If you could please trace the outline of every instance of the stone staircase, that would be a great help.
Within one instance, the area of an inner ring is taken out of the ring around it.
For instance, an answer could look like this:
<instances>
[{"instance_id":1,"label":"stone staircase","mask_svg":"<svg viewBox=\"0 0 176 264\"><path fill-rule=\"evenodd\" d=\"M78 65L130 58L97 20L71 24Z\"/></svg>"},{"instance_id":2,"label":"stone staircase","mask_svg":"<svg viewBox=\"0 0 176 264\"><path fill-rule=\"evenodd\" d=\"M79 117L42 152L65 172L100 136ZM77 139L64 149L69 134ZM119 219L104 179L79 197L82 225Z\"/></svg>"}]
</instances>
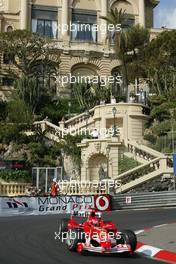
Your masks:
<instances>
[{"instance_id":1,"label":"stone staircase","mask_svg":"<svg viewBox=\"0 0 176 264\"><path fill-rule=\"evenodd\" d=\"M129 141L124 142L126 149L124 155L135 159L141 163L141 165L137 167L122 174L118 175L117 180L121 180L122 184L121 189L116 190L117 193L122 192L127 192L134 189L136 187L158 177L166 175L170 177L173 173L172 163L170 159L165 155L150 148L144 145L139 142L133 141ZM64 135L67 133L78 133L81 129L85 129L86 127L93 128L95 123L94 116L94 109L90 110L88 117L85 113L76 116L66 121L60 122L59 127L47 121L35 122L34 125L34 129L39 127L46 132L45 136L51 140L58 142L63 139Z\"/></svg>"},{"instance_id":2,"label":"stone staircase","mask_svg":"<svg viewBox=\"0 0 176 264\"><path fill-rule=\"evenodd\" d=\"M158 157L162 157L165 155L161 153L140 143L139 142L129 141L124 145L126 145L126 149L124 153L125 156L131 158L132 158L142 164L146 164L150 161Z\"/></svg>"},{"instance_id":3,"label":"stone staircase","mask_svg":"<svg viewBox=\"0 0 176 264\"><path fill-rule=\"evenodd\" d=\"M69 133L72 134L78 133L82 131L88 127L93 127L94 123L93 115L94 113L94 109L93 109L89 111L89 117L87 117L86 113L83 113L74 117L73 117L66 121L61 121L59 124L59 126L57 126L46 120L34 122L32 131L28 131L27 134L28 135L29 135L39 128L44 132L45 131L46 132L45 136L49 139L53 140L57 142L64 138L65 135Z\"/></svg>"},{"instance_id":4,"label":"stone staircase","mask_svg":"<svg viewBox=\"0 0 176 264\"><path fill-rule=\"evenodd\" d=\"M138 160L143 161L143 164L138 166L135 168L119 175L116 179L121 180L122 186L120 189L116 190L116 193L121 193L129 191L151 180L160 176L168 176L170 177L173 173L172 161L168 157L163 154L143 145L136 142L128 142L126 146L129 152L127 152L133 156L138 157Z\"/></svg>"}]
</instances>

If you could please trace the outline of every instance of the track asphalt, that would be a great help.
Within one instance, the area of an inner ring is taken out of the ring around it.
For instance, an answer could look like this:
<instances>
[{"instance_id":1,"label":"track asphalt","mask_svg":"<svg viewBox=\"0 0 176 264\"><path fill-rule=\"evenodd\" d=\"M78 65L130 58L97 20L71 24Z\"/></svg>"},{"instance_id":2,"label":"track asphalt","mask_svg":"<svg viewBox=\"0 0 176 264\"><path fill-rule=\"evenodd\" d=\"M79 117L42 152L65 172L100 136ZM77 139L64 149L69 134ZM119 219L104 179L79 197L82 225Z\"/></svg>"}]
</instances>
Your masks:
<instances>
[{"instance_id":1,"label":"track asphalt","mask_svg":"<svg viewBox=\"0 0 176 264\"><path fill-rule=\"evenodd\" d=\"M70 253L58 239L55 240L55 232L58 232L58 227L59 219L63 216L55 215L53 216L32 216L16 217L0 218L0 264L57 264L100 264L104 264L108 262L112 264L147 264L162 263L164 262L158 261L135 254L129 258L120 257L82 256L77 253ZM131 229L135 231L171 222L176 222L176 208L174 209L160 209L136 211L116 211L104 214L104 218L115 222L119 229Z\"/></svg>"}]
</instances>

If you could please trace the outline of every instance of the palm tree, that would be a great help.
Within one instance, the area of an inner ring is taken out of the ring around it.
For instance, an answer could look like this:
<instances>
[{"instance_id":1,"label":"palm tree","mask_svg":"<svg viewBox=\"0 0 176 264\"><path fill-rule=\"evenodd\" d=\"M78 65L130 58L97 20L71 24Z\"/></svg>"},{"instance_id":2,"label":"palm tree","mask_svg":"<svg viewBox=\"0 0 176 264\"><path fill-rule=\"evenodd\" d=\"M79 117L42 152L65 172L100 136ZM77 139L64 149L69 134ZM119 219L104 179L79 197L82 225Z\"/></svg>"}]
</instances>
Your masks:
<instances>
[{"instance_id":1,"label":"palm tree","mask_svg":"<svg viewBox=\"0 0 176 264\"><path fill-rule=\"evenodd\" d=\"M110 24L114 25L115 29L117 27L115 26L122 25L126 17L126 13L125 9L124 12L121 8L119 11L116 7L114 10L112 9L109 11L107 16L105 17L106 16L101 16L100 18L105 20ZM112 32L114 33L113 35L114 39L115 43L115 48L117 52L118 53L120 49L120 40L121 32L117 31ZM110 36L111 38L112 36L112 35Z\"/></svg>"},{"instance_id":2,"label":"palm tree","mask_svg":"<svg viewBox=\"0 0 176 264\"><path fill-rule=\"evenodd\" d=\"M127 43L127 38L125 33L117 31L114 31L115 53L116 51L117 57L117 58L121 60L122 64L122 69L124 84L126 91L126 95L128 99L128 79L126 66L124 52L125 54ZM101 16L101 18L105 20L110 24L114 25L115 29L118 24L122 25L126 18L126 11L121 9L119 11L116 7L114 10L112 9L109 11L107 17Z\"/></svg>"},{"instance_id":3,"label":"palm tree","mask_svg":"<svg viewBox=\"0 0 176 264\"><path fill-rule=\"evenodd\" d=\"M123 82L126 93L126 98L128 102L129 94L128 88L129 82L129 73L132 74L135 79L137 73L138 76L141 70L145 71L142 68L143 62L142 64L140 59L138 58L141 57L142 51L144 47L149 41L149 32L148 30L143 28L138 25L136 25L129 27L129 29L125 32L120 31L122 32L115 31L114 33L115 47L115 51L118 59L120 59L122 64L121 68L123 77ZM112 8L106 17L100 17L105 20L110 24L112 24L116 27L119 24L123 24L123 23L126 18L126 13L122 9L118 10L116 7L113 11Z\"/></svg>"}]
</instances>

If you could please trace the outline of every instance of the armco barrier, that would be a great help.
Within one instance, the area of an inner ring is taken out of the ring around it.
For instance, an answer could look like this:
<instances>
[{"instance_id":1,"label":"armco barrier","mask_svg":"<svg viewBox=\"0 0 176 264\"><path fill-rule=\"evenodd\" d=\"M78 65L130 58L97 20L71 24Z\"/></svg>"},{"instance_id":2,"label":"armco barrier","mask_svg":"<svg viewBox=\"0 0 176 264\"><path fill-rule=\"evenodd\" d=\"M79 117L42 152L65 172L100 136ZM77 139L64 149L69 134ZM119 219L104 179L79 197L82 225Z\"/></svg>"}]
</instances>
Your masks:
<instances>
[{"instance_id":1,"label":"armco barrier","mask_svg":"<svg viewBox=\"0 0 176 264\"><path fill-rule=\"evenodd\" d=\"M176 192L172 191L174 192L160 192L140 193L133 193L119 194L111 197L111 206L112 210L129 209L135 209L150 208L165 207L169 207L176 206Z\"/></svg>"}]
</instances>

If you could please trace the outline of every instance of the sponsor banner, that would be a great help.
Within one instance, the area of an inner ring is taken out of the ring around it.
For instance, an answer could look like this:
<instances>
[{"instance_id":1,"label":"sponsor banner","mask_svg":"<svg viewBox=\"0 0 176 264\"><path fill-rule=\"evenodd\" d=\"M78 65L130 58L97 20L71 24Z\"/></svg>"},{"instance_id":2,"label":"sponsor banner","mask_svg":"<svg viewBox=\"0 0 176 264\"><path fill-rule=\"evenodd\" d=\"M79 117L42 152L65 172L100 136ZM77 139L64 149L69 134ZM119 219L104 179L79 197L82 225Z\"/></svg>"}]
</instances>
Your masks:
<instances>
[{"instance_id":1,"label":"sponsor banner","mask_svg":"<svg viewBox=\"0 0 176 264\"><path fill-rule=\"evenodd\" d=\"M33 215L35 214L36 202L36 198L34 197L17 197L11 198L5 197L1 197L0 200L0 216L8 216L29 215Z\"/></svg>"},{"instance_id":2,"label":"sponsor banner","mask_svg":"<svg viewBox=\"0 0 176 264\"><path fill-rule=\"evenodd\" d=\"M93 207L94 207L94 196L58 196L56 197L38 197L37 202L37 214L41 214L64 213L70 213L74 211L78 211L83 210L81 211L87 210Z\"/></svg>"},{"instance_id":3,"label":"sponsor banner","mask_svg":"<svg viewBox=\"0 0 176 264\"><path fill-rule=\"evenodd\" d=\"M106 211L110 210L110 197L105 195L101 196L73 196L41 197L16 197L12 198L6 197L0 197L0 216L31 215L37 215L58 214L69 214L73 212L81 211L85 211L90 209L95 208L100 211Z\"/></svg>"},{"instance_id":4,"label":"sponsor banner","mask_svg":"<svg viewBox=\"0 0 176 264\"><path fill-rule=\"evenodd\" d=\"M111 207L110 209L110 196L108 195L103 195L101 196L94 196L95 204L95 209L97 209L99 211L110 211Z\"/></svg>"}]
</instances>

